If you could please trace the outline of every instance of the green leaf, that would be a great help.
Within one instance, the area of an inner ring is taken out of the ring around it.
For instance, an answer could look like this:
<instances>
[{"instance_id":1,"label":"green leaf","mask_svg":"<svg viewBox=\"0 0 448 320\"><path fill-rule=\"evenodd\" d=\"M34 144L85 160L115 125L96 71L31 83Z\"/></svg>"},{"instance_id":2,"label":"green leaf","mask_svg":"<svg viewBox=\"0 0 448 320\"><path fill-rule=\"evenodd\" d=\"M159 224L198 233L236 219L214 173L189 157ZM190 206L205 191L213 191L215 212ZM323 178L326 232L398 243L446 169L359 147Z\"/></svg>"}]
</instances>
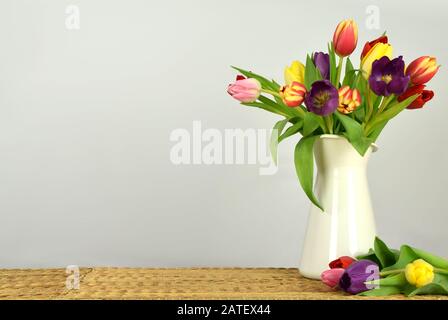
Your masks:
<instances>
[{"instance_id":1,"label":"green leaf","mask_svg":"<svg viewBox=\"0 0 448 320\"><path fill-rule=\"evenodd\" d=\"M400 253L399 257L397 261L394 265L384 268L381 270L382 272L387 271L400 269L404 269L408 263L410 263L417 259L418 259L418 257L411 247L407 245L403 245L400 249Z\"/></svg>"},{"instance_id":2,"label":"green leaf","mask_svg":"<svg viewBox=\"0 0 448 320\"><path fill-rule=\"evenodd\" d=\"M271 107L280 111L284 114L289 115L289 117L291 117L300 116L300 115L296 109L285 106L283 103L278 103L264 96L259 96L258 100L267 105L271 106Z\"/></svg>"},{"instance_id":3,"label":"green leaf","mask_svg":"<svg viewBox=\"0 0 448 320\"><path fill-rule=\"evenodd\" d=\"M304 120L303 131L303 135L304 137L308 136L314 132L319 126L319 117L313 113L311 112L306 112L305 115Z\"/></svg>"},{"instance_id":4,"label":"green leaf","mask_svg":"<svg viewBox=\"0 0 448 320\"><path fill-rule=\"evenodd\" d=\"M369 134L369 138L370 138L375 142L378 138L385 126L387 125L388 121L386 121L382 123L377 125L373 131Z\"/></svg>"},{"instance_id":5,"label":"green leaf","mask_svg":"<svg viewBox=\"0 0 448 320\"><path fill-rule=\"evenodd\" d=\"M408 296L413 296L418 294L422 295L426 294L441 295L448 295L448 275L445 274L435 273L435 275L432 283L429 284L420 288L416 288L414 285L408 284L404 287L404 293Z\"/></svg>"},{"instance_id":6,"label":"green leaf","mask_svg":"<svg viewBox=\"0 0 448 320\"><path fill-rule=\"evenodd\" d=\"M310 56L308 54L307 56L304 75L305 77L304 81L305 83L305 87L309 90L314 82L322 79L322 76L321 76L319 71L314 64Z\"/></svg>"},{"instance_id":7,"label":"green leaf","mask_svg":"<svg viewBox=\"0 0 448 320\"><path fill-rule=\"evenodd\" d=\"M377 126L381 125L386 121L388 121L393 118L397 115L413 102L418 96L419 95L414 95L406 99L401 102L389 107L388 108L388 109L384 111L375 117L374 120L370 126L370 128L369 133L373 131L377 128Z\"/></svg>"},{"instance_id":8,"label":"green leaf","mask_svg":"<svg viewBox=\"0 0 448 320\"><path fill-rule=\"evenodd\" d=\"M386 286L382 287L363 292L357 295L369 297L380 296L386 296L400 294L401 290L399 287L389 286Z\"/></svg>"},{"instance_id":9,"label":"green leaf","mask_svg":"<svg viewBox=\"0 0 448 320\"><path fill-rule=\"evenodd\" d=\"M294 158L297 175L299 179L301 185L304 191L312 203L323 211L324 211L318 200L315 196L313 192L314 168L314 162L313 149L315 141L319 136L308 136L310 137L305 137L300 140L295 147Z\"/></svg>"},{"instance_id":10,"label":"green leaf","mask_svg":"<svg viewBox=\"0 0 448 320\"><path fill-rule=\"evenodd\" d=\"M347 85L351 87L353 86L353 84L355 77L355 70L351 61L350 58L347 58L346 62L345 71L345 76L343 81L343 85Z\"/></svg>"},{"instance_id":11,"label":"green leaf","mask_svg":"<svg viewBox=\"0 0 448 320\"><path fill-rule=\"evenodd\" d=\"M367 91L368 91L370 87L369 86L366 79L362 75L362 70L359 74L358 72L357 81L357 88L363 96L365 100L367 96Z\"/></svg>"},{"instance_id":12,"label":"green leaf","mask_svg":"<svg viewBox=\"0 0 448 320\"><path fill-rule=\"evenodd\" d=\"M353 113L355 117L355 118L359 123L363 123L365 119L366 115L366 102L364 98L361 104Z\"/></svg>"},{"instance_id":13,"label":"green leaf","mask_svg":"<svg viewBox=\"0 0 448 320\"><path fill-rule=\"evenodd\" d=\"M380 262L377 257L374 250L371 248L367 254L360 255L356 256L356 259L359 260L369 260L374 262L378 265L380 265Z\"/></svg>"},{"instance_id":14,"label":"green leaf","mask_svg":"<svg viewBox=\"0 0 448 320\"><path fill-rule=\"evenodd\" d=\"M285 119L279 121L274 125L270 140L270 149L272 158L275 164L277 165L277 159L278 145L279 137L283 131L284 128L289 121L289 119Z\"/></svg>"},{"instance_id":15,"label":"green leaf","mask_svg":"<svg viewBox=\"0 0 448 320\"><path fill-rule=\"evenodd\" d=\"M394 254L396 262L398 260L400 255L400 251L395 249L390 249L393 254Z\"/></svg>"},{"instance_id":16,"label":"green leaf","mask_svg":"<svg viewBox=\"0 0 448 320\"><path fill-rule=\"evenodd\" d=\"M448 288L445 286L439 283L432 283L420 288L417 288L413 286L408 285L404 291L405 294L409 297L419 294L420 295L448 295Z\"/></svg>"},{"instance_id":17,"label":"green leaf","mask_svg":"<svg viewBox=\"0 0 448 320\"><path fill-rule=\"evenodd\" d=\"M434 266L434 267L448 270L448 260L419 249L413 248L412 249L417 256L422 259Z\"/></svg>"},{"instance_id":18,"label":"green leaf","mask_svg":"<svg viewBox=\"0 0 448 320\"><path fill-rule=\"evenodd\" d=\"M328 48L330 64L330 80L333 85L337 87L336 79L337 75L337 71L336 56L334 50L333 44L332 42L328 44Z\"/></svg>"},{"instance_id":19,"label":"green leaf","mask_svg":"<svg viewBox=\"0 0 448 320\"><path fill-rule=\"evenodd\" d=\"M381 269L388 267L395 264L396 263L396 259L394 254L387 246L382 240L377 237L376 236L374 243L374 249L375 253L381 264Z\"/></svg>"},{"instance_id":20,"label":"green leaf","mask_svg":"<svg viewBox=\"0 0 448 320\"><path fill-rule=\"evenodd\" d=\"M280 87L276 82L272 81L269 80L262 76L252 72L237 67L231 66L234 69L238 71L242 74L248 78L253 78L259 81L262 86L262 88L271 90L275 91L279 91Z\"/></svg>"},{"instance_id":21,"label":"green leaf","mask_svg":"<svg viewBox=\"0 0 448 320\"><path fill-rule=\"evenodd\" d=\"M341 113L338 110L334 113L339 120L340 120L346 130L345 135L349 141L362 157L364 155L372 143L372 139L365 136L364 131L360 123L359 123L354 119Z\"/></svg>"},{"instance_id":22,"label":"green leaf","mask_svg":"<svg viewBox=\"0 0 448 320\"><path fill-rule=\"evenodd\" d=\"M371 98L373 102L373 106L374 110L377 110L382 101L383 97L381 96L377 96L375 93L371 92L370 95L371 93Z\"/></svg>"},{"instance_id":23,"label":"green leaf","mask_svg":"<svg viewBox=\"0 0 448 320\"><path fill-rule=\"evenodd\" d=\"M389 276L385 278L380 279L379 282L380 287L387 286L397 286L402 287L408 283L404 272L401 272L401 273Z\"/></svg>"},{"instance_id":24,"label":"green leaf","mask_svg":"<svg viewBox=\"0 0 448 320\"><path fill-rule=\"evenodd\" d=\"M297 133L302 129L303 125L303 120L300 120L285 130L285 132L279 137L278 142L279 143L285 139Z\"/></svg>"},{"instance_id":25,"label":"green leaf","mask_svg":"<svg viewBox=\"0 0 448 320\"><path fill-rule=\"evenodd\" d=\"M267 111L280 115L287 117L290 115L286 114L279 110L269 105L259 102L250 102L248 103L240 103L243 105L252 107L256 107L264 110Z\"/></svg>"}]
</instances>

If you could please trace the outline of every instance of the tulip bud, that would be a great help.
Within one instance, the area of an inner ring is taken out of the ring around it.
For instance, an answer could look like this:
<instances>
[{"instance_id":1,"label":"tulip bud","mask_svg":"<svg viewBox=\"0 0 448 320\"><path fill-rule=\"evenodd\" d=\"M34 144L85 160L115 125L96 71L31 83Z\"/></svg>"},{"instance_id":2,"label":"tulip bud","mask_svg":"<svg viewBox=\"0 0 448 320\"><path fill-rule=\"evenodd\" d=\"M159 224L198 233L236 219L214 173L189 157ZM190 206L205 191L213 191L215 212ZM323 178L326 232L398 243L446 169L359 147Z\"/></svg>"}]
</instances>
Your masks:
<instances>
[{"instance_id":1,"label":"tulip bud","mask_svg":"<svg viewBox=\"0 0 448 320\"><path fill-rule=\"evenodd\" d=\"M341 256L341 257L337 259L330 262L329 265L329 266L331 269L336 268L341 268L345 269L349 267L352 263L356 261L356 260L348 256Z\"/></svg>"},{"instance_id":2,"label":"tulip bud","mask_svg":"<svg viewBox=\"0 0 448 320\"><path fill-rule=\"evenodd\" d=\"M284 76L286 85L290 85L293 82L304 83L304 75L305 67L301 62L297 61L293 61L290 67L286 67L284 71Z\"/></svg>"},{"instance_id":3,"label":"tulip bud","mask_svg":"<svg viewBox=\"0 0 448 320\"><path fill-rule=\"evenodd\" d=\"M321 278L322 282L328 286L333 288L337 286L341 278L345 271L345 269L341 268L333 268L335 269L330 269L323 272L322 271Z\"/></svg>"},{"instance_id":4,"label":"tulip bud","mask_svg":"<svg viewBox=\"0 0 448 320\"><path fill-rule=\"evenodd\" d=\"M365 44L363 50L361 54L361 61L367 53L372 49L375 44L380 43L387 44L388 42L388 37L386 36L382 36L378 38Z\"/></svg>"},{"instance_id":5,"label":"tulip bud","mask_svg":"<svg viewBox=\"0 0 448 320\"><path fill-rule=\"evenodd\" d=\"M368 79L370 76L373 62L385 56L391 59L392 57L392 53L393 49L391 45L386 43L378 42L365 54L361 61L361 65L362 73L365 79Z\"/></svg>"},{"instance_id":6,"label":"tulip bud","mask_svg":"<svg viewBox=\"0 0 448 320\"><path fill-rule=\"evenodd\" d=\"M341 57L345 57L350 55L355 49L357 44L358 34L358 28L355 22L350 19L346 19L348 20L341 21L338 25L334 33L333 40L333 44L336 54Z\"/></svg>"},{"instance_id":7,"label":"tulip bud","mask_svg":"<svg viewBox=\"0 0 448 320\"><path fill-rule=\"evenodd\" d=\"M239 101L245 103L253 102L257 100L260 95L261 91L261 85L259 81L253 78L249 78L247 79L242 76L238 76L236 81L228 86L227 92L234 98Z\"/></svg>"},{"instance_id":8,"label":"tulip bud","mask_svg":"<svg viewBox=\"0 0 448 320\"><path fill-rule=\"evenodd\" d=\"M339 287L345 291L352 294L357 294L371 289L369 284L366 282L372 281L379 280L380 277L379 272L379 268L377 264L369 260L360 260L353 263L347 268L341 278L339 283Z\"/></svg>"},{"instance_id":9,"label":"tulip bud","mask_svg":"<svg viewBox=\"0 0 448 320\"><path fill-rule=\"evenodd\" d=\"M284 86L281 88L280 93L282 97L284 103L289 107L296 107L301 105L304 99L305 93L306 93L306 89L304 85L300 83L293 81L290 85Z\"/></svg>"},{"instance_id":10,"label":"tulip bud","mask_svg":"<svg viewBox=\"0 0 448 320\"><path fill-rule=\"evenodd\" d=\"M434 92L430 90L424 90L425 86L426 85L418 85L410 87L403 93L403 94L398 97L397 98L398 102L404 101L406 99L414 95L418 94L419 95L408 107L407 105L407 109L418 109L422 108L425 104L425 103L429 101L433 98L434 94Z\"/></svg>"},{"instance_id":11,"label":"tulip bud","mask_svg":"<svg viewBox=\"0 0 448 320\"><path fill-rule=\"evenodd\" d=\"M329 80L330 78L330 59L329 54L328 54L321 52L317 52L313 54L312 59L312 60L316 67L319 71L323 79L325 79Z\"/></svg>"},{"instance_id":12,"label":"tulip bud","mask_svg":"<svg viewBox=\"0 0 448 320\"><path fill-rule=\"evenodd\" d=\"M356 110L356 108L360 106L361 104L361 96L358 90L356 89L351 90L349 86L343 86L338 90L339 98L339 102L338 111L345 114L348 114Z\"/></svg>"},{"instance_id":13,"label":"tulip bud","mask_svg":"<svg viewBox=\"0 0 448 320\"><path fill-rule=\"evenodd\" d=\"M434 279L434 270L433 266L422 259L418 259L413 262L406 265L405 271L405 275L407 280L410 284L414 285L419 288L431 283Z\"/></svg>"},{"instance_id":14,"label":"tulip bud","mask_svg":"<svg viewBox=\"0 0 448 320\"><path fill-rule=\"evenodd\" d=\"M436 57L423 56L413 61L412 61L406 69L406 75L409 75L411 78L411 83L415 85L419 85L427 83L437 72L439 70L440 66L437 65Z\"/></svg>"}]
</instances>

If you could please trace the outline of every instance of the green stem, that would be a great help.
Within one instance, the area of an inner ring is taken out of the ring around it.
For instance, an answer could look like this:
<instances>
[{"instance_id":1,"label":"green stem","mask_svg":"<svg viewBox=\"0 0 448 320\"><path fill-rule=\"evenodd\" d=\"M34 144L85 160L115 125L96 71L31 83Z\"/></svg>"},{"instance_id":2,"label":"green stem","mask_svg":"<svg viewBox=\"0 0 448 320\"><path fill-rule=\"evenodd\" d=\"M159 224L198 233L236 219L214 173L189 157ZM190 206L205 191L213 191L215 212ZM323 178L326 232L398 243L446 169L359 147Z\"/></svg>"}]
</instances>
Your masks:
<instances>
[{"instance_id":1,"label":"green stem","mask_svg":"<svg viewBox=\"0 0 448 320\"><path fill-rule=\"evenodd\" d=\"M343 57L339 57L339 60L337 68L336 85L338 88L339 86L340 78L342 70L343 62L344 57L343 59Z\"/></svg>"},{"instance_id":2,"label":"green stem","mask_svg":"<svg viewBox=\"0 0 448 320\"><path fill-rule=\"evenodd\" d=\"M372 117L373 113L373 104L369 110L369 114L366 118L365 134L368 135L371 133L372 127L374 122L374 118L385 110L394 97L394 95L391 95L387 97L384 97L379 107L377 112L375 113L375 117ZM370 93L370 88L369 91Z\"/></svg>"},{"instance_id":3,"label":"green stem","mask_svg":"<svg viewBox=\"0 0 448 320\"><path fill-rule=\"evenodd\" d=\"M286 118L290 118L292 116L288 114L265 104L260 102L255 102L253 103L242 103L242 105L254 107L257 107L266 111L283 116Z\"/></svg>"},{"instance_id":4,"label":"green stem","mask_svg":"<svg viewBox=\"0 0 448 320\"><path fill-rule=\"evenodd\" d=\"M296 110L302 119L305 117L305 111L301 108L303 107L299 106L293 109Z\"/></svg>"},{"instance_id":5,"label":"green stem","mask_svg":"<svg viewBox=\"0 0 448 320\"><path fill-rule=\"evenodd\" d=\"M380 276L384 277L385 276L393 274L397 274L405 271L405 269L395 269L397 270L393 270L380 272Z\"/></svg>"},{"instance_id":6,"label":"green stem","mask_svg":"<svg viewBox=\"0 0 448 320\"><path fill-rule=\"evenodd\" d=\"M367 108L368 108L366 117L365 119L367 125L369 121L372 116L373 112L373 105L371 97L371 92L370 88L367 88L367 92L366 96L367 100Z\"/></svg>"},{"instance_id":7,"label":"green stem","mask_svg":"<svg viewBox=\"0 0 448 320\"><path fill-rule=\"evenodd\" d=\"M333 134L333 119L331 115L327 116L325 116L323 117L329 134Z\"/></svg>"},{"instance_id":8,"label":"green stem","mask_svg":"<svg viewBox=\"0 0 448 320\"><path fill-rule=\"evenodd\" d=\"M261 89L261 92L267 93L272 95L273 96L280 98L281 98L281 97L280 93L270 90L266 89Z\"/></svg>"},{"instance_id":9,"label":"green stem","mask_svg":"<svg viewBox=\"0 0 448 320\"><path fill-rule=\"evenodd\" d=\"M361 71L357 73L356 76L353 86L353 88L358 88L358 85L359 81L362 71Z\"/></svg>"},{"instance_id":10,"label":"green stem","mask_svg":"<svg viewBox=\"0 0 448 320\"><path fill-rule=\"evenodd\" d=\"M392 270L380 272L380 276L384 277L392 274L396 274L400 273L405 272L405 269L395 269L397 270ZM436 273L443 274L448 274L448 270L444 269L436 268L434 268L434 272Z\"/></svg>"},{"instance_id":11,"label":"green stem","mask_svg":"<svg viewBox=\"0 0 448 320\"><path fill-rule=\"evenodd\" d=\"M434 272L441 274L447 274L448 276L448 270L444 269L436 268L434 268Z\"/></svg>"},{"instance_id":12,"label":"green stem","mask_svg":"<svg viewBox=\"0 0 448 320\"><path fill-rule=\"evenodd\" d=\"M378 110L378 114L379 114L385 110L390 102L394 97L394 95L390 95L390 96L383 98L383 99L380 106Z\"/></svg>"}]
</instances>

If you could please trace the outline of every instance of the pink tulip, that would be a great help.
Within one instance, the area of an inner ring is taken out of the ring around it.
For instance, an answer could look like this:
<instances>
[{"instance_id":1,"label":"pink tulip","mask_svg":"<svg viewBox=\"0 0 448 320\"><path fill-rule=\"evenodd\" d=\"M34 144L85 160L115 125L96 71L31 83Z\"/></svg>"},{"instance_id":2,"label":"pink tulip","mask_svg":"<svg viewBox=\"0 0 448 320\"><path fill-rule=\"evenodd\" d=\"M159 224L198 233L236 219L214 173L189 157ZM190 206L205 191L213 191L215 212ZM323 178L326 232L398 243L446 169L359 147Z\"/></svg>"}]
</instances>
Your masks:
<instances>
[{"instance_id":1,"label":"pink tulip","mask_svg":"<svg viewBox=\"0 0 448 320\"><path fill-rule=\"evenodd\" d=\"M339 283L340 278L341 278L345 271L345 269L341 268L333 268L335 269L330 269L325 271L321 274L321 278L322 282L326 284L328 286L333 288L337 286Z\"/></svg>"},{"instance_id":2,"label":"pink tulip","mask_svg":"<svg viewBox=\"0 0 448 320\"><path fill-rule=\"evenodd\" d=\"M261 85L259 81L253 78L249 78L247 79L242 76L237 76L237 80L232 84L229 85L227 91L232 97L241 102L246 103L253 102L257 100L260 95L261 91Z\"/></svg>"}]
</instances>

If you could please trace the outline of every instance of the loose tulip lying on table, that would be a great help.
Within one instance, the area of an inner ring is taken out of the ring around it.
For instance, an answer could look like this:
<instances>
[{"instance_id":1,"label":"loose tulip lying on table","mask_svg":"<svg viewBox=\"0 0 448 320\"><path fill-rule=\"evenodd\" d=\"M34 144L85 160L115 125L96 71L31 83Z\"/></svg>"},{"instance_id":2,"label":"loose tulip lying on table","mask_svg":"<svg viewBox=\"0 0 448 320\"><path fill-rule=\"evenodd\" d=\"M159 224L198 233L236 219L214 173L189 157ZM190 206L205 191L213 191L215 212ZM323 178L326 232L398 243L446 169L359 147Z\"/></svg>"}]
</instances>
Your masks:
<instances>
[{"instance_id":1,"label":"loose tulip lying on table","mask_svg":"<svg viewBox=\"0 0 448 320\"><path fill-rule=\"evenodd\" d=\"M339 23L333 35L333 39L328 45L328 52L315 52L306 56L305 65L298 61L294 61L284 69L284 83L280 84L250 71L234 67L240 74L235 82L229 85L227 90L230 95L246 106L256 107L285 117L274 125L277 134L273 135L271 141L271 150L274 161L278 160L276 144L300 132L302 138L297 144L295 150L295 162L297 174L302 187L312 203L323 210L313 191L313 146L316 139L323 134L334 134L346 137L360 155L364 155L368 149L376 140L388 122L405 109L412 110L423 108L434 96L434 92L426 88L426 84L433 78L440 68L433 56L422 56L410 62L407 66L403 56L393 56L393 48L385 34L372 41L365 43L358 61L359 65L356 69L349 56L356 50L358 39L358 29L354 20L348 19Z\"/></svg>"},{"instance_id":2,"label":"loose tulip lying on table","mask_svg":"<svg viewBox=\"0 0 448 320\"><path fill-rule=\"evenodd\" d=\"M421 294L435 294L448 295L448 260L439 257L419 249L404 245L398 250L391 249L380 239L376 237L374 246L368 254L354 258L343 256L329 263L329 269L323 272L321 276L323 283L335 289L339 289L351 294L357 294L365 296L381 296L397 294L401 293L410 296Z\"/></svg>"}]
</instances>

